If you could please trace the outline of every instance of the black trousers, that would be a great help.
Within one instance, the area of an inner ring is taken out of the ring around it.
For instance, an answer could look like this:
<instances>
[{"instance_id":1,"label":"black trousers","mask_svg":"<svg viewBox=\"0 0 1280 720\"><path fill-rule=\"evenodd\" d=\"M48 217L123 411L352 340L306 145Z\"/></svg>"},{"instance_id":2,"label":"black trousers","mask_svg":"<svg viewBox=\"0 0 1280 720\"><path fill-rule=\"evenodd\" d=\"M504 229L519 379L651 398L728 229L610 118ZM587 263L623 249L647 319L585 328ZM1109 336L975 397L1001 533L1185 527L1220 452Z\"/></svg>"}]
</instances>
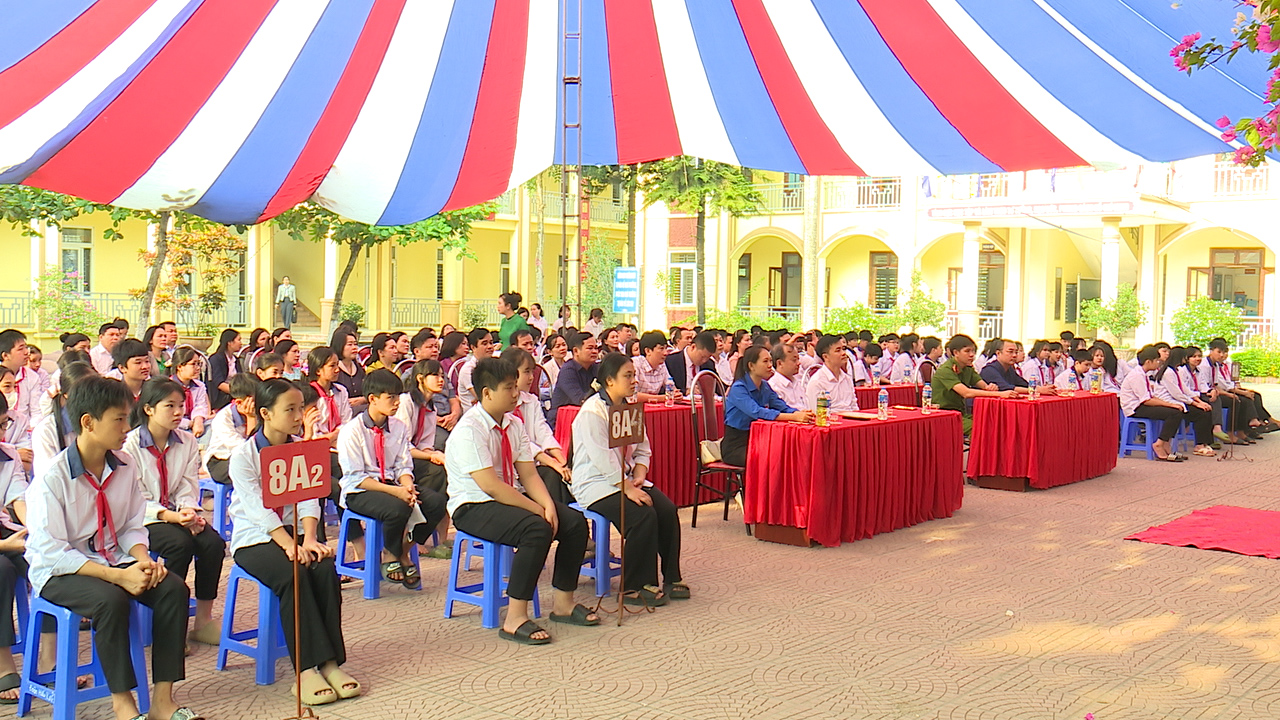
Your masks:
<instances>
[{"instance_id":1,"label":"black trousers","mask_svg":"<svg viewBox=\"0 0 1280 720\"><path fill-rule=\"evenodd\" d=\"M1247 398L1228 393L1219 392L1219 399L1222 407L1228 411L1228 421L1232 430L1241 431L1248 431L1252 421L1258 417L1255 403Z\"/></svg>"},{"instance_id":2,"label":"black trousers","mask_svg":"<svg viewBox=\"0 0 1280 720\"><path fill-rule=\"evenodd\" d=\"M537 471L545 486L550 496L555 502L568 505L576 502L568 486L559 472L548 466L538 465Z\"/></svg>"},{"instance_id":3,"label":"black trousers","mask_svg":"<svg viewBox=\"0 0 1280 720\"><path fill-rule=\"evenodd\" d=\"M232 485L229 475L229 460L217 458L210 458L207 463L207 467L210 477L216 482L223 485Z\"/></svg>"},{"instance_id":4,"label":"black trousers","mask_svg":"<svg viewBox=\"0 0 1280 720\"><path fill-rule=\"evenodd\" d=\"M623 589L629 591L638 590L647 585L658 585L658 558L661 557L663 580L668 583L680 582L682 578L680 567L681 531L676 505L655 486L643 489L653 500L653 507L637 504L629 499L625 499L625 539ZM616 527L622 527L623 513L618 492L591 504L589 509L604 516Z\"/></svg>"},{"instance_id":5,"label":"black trousers","mask_svg":"<svg viewBox=\"0 0 1280 720\"><path fill-rule=\"evenodd\" d=\"M1214 425L1214 419L1213 410L1203 410L1193 405L1188 405L1184 418L1193 426L1195 441L1196 445L1209 445L1213 440L1212 429ZM1222 418L1219 413L1218 419Z\"/></svg>"},{"instance_id":6,"label":"black trousers","mask_svg":"<svg viewBox=\"0 0 1280 720\"><path fill-rule=\"evenodd\" d=\"M439 465L428 460L414 457L413 462L415 483L421 495L424 488L440 494L447 493L447 475L443 465Z\"/></svg>"},{"instance_id":7,"label":"black trousers","mask_svg":"<svg viewBox=\"0 0 1280 720\"><path fill-rule=\"evenodd\" d=\"M1262 394L1255 392L1253 400L1255 415L1258 419L1264 423L1269 422L1272 418L1272 417L1263 404Z\"/></svg>"},{"instance_id":8,"label":"black trousers","mask_svg":"<svg viewBox=\"0 0 1280 720\"><path fill-rule=\"evenodd\" d=\"M184 581L194 556L195 562L194 596L198 600L211 600L216 599L227 542L207 524L200 532L193 535L188 529L180 525L164 522L156 522L147 525L150 550L163 558L169 571Z\"/></svg>"},{"instance_id":9,"label":"black trousers","mask_svg":"<svg viewBox=\"0 0 1280 720\"><path fill-rule=\"evenodd\" d=\"M749 431L744 431L726 425L724 429L724 435L721 442L721 452L723 462L745 468L750 435Z\"/></svg>"},{"instance_id":10,"label":"black trousers","mask_svg":"<svg viewBox=\"0 0 1280 720\"><path fill-rule=\"evenodd\" d=\"M1172 440L1177 433L1184 418L1184 413L1180 409L1161 406L1139 405L1133 413L1133 417L1151 419L1163 422L1163 424L1159 433L1159 439L1167 442Z\"/></svg>"},{"instance_id":11,"label":"black trousers","mask_svg":"<svg viewBox=\"0 0 1280 720\"><path fill-rule=\"evenodd\" d=\"M588 539L587 523L581 513L557 501L558 529L553 535L551 525L541 515L495 501L468 503L458 507L453 516L453 523L459 530L476 537L516 548L507 591L509 597L520 600L531 600L553 539L559 541L553 568L552 584L555 589L571 592L576 589Z\"/></svg>"},{"instance_id":12,"label":"black trousers","mask_svg":"<svg viewBox=\"0 0 1280 720\"><path fill-rule=\"evenodd\" d=\"M358 513L381 521L383 533L383 548L398 558L403 552L407 526L412 510L411 506L388 493L368 490L347 495L347 507ZM447 514L445 497L436 491L420 489L418 505L427 523L415 527L414 542L423 542Z\"/></svg>"},{"instance_id":13,"label":"black trousers","mask_svg":"<svg viewBox=\"0 0 1280 720\"><path fill-rule=\"evenodd\" d=\"M132 606L131 601L135 600L153 609L151 665L153 682L176 682L185 679L185 651L190 595L185 582L170 572L157 586L137 596L131 595L122 588L107 581L82 575L61 575L50 578L41 591L41 597L90 620L95 633L93 642L111 693L129 692L138 686L130 656L129 632Z\"/></svg>"},{"instance_id":14,"label":"black trousers","mask_svg":"<svg viewBox=\"0 0 1280 720\"><path fill-rule=\"evenodd\" d=\"M346 654L342 628L340 585L333 559L327 558L309 565L300 565L298 574L299 620L302 656L298 655L298 637L295 632L293 565L281 547L274 540L241 548L234 553L234 561L273 592L280 601L280 615L291 659L296 668L309 669L333 661L340 665L346 662Z\"/></svg>"}]
</instances>

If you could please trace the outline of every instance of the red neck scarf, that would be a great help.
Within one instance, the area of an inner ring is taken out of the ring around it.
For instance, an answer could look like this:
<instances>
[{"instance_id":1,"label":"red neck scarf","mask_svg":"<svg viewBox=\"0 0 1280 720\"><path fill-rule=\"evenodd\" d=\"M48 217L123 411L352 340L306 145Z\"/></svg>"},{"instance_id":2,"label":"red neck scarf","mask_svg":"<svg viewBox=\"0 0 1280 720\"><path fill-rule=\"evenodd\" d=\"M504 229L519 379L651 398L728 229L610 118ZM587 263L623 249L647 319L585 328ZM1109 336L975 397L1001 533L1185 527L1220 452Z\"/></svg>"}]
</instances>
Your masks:
<instances>
[{"instance_id":1,"label":"red neck scarf","mask_svg":"<svg viewBox=\"0 0 1280 720\"><path fill-rule=\"evenodd\" d=\"M387 478L385 456L385 442L386 444L385 430L381 427L375 425L371 428L374 435L373 447L379 470L379 479L383 482L389 482L390 478Z\"/></svg>"},{"instance_id":2,"label":"red neck scarf","mask_svg":"<svg viewBox=\"0 0 1280 720\"><path fill-rule=\"evenodd\" d=\"M310 383L317 391L321 398L325 400L328 412L328 421L326 424L326 432L331 432L339 423L338 407L336 401L335 394L328 392L317 382Z\"/></svg>"},{"instance_id":3,"label":"red neck scarf","mask_svg":"<svg viewBox=\"0 0 1280 720\"><path fill-rule=\"evenodd\" d=\"M425 417L427 413L427 409L425 405L418 405L414 434L414 445L416 446L422 439L422 434L425 423Z\"/></svg>"},{"instance_id":4,"label":"red neck scarf","mask_svg":"<svg viewBox=\"0 0 1280 720\"><path fill-rule=\"evenodd\" d=\"M514 468L513 453L507 427L500 425L498 428L501 436L502 446L501 458L502 464L502 477L504 482L510 486L514 486L514 480L512 476Z\"/></svg>"},{"instance_id":5,"label":"red neck scarf","mask_svg":"<svg viewBox=\"0 0 1280 720\"><path fill-rule=\"evenodd\" d=\"M95 492L95 502L99 527L95 537L97 548L110 565L115 565L116 561L115 555L108 546L107 534L110 533L110 546L118 547L118 538L109 504L105 492L114 475L110 473L101 483L90 471L86 470L83 475Z\"/></svg>"},{"instance_id":6,"label":"red neck scarf","mask_svg":"<svg viewBox=\"0 0 1280 720\"><path fill-rule=\"evenodd\" d=\"M155 459L160 482L160 497L158 500L160 504L168 507L170 498L169 487L169 481L167 467L166 456L169 449L168 445L162 452L153 444L146 448Z\"/></svg>"}]
</instances>

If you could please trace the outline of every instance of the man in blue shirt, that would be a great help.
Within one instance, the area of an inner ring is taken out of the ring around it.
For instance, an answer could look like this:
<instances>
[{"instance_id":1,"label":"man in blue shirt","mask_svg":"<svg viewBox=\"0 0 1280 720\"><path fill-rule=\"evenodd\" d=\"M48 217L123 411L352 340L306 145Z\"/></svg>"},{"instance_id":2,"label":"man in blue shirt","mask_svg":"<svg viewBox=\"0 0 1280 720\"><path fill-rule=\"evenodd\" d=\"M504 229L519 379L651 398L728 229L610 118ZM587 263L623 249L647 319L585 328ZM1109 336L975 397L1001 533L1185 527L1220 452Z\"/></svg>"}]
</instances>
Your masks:
<instances>
[{"instance_id":1,"label":"man in blue shirt","mask_svg":"<svg viewBox=\"0 0 1280 720\"><path fill-rule=\"evenodd\" d=\"M570 358L561 368L552 396L552 408L550 423L554 429L559 408L563 406L580 406L596 390L591 386L596 382L598 349L598 339L589 333L581 332L569 338L568 345L571 354Z\"/></svg>"},{"instance_id":2,"label":"man in blue shirt","mask_svg":"<svg viewBox=\"0 0 1280 720\"><path fill-rule=\"evenodd\" d=\"M771 354L763 346L751 346L741 355L736 372L737 378L730 388L725 399L725 434L721 444L722 459L725 463L745 468L750 427L755 420L775 420L809 422L813 415L811 411L794 409L780 399L766 380L773 371Z\"/></svg>"},{"instance_id":3,"label":"man in blue shirt","mask_svg":"<svg viewBox=\"0 0 1280 720\"><path fill-rule=\"evenodd\" d=\"M1029 392L1028 383L1016 370L1015 362L1017 354L1017 347L1012 341L1003 340L1002 345L995 355L995 362L990 362L984 366L980 374L981 379L994 386L1000 391L1014 390L1020 394L1025 394Z\"/></svg>"}]
</instances>

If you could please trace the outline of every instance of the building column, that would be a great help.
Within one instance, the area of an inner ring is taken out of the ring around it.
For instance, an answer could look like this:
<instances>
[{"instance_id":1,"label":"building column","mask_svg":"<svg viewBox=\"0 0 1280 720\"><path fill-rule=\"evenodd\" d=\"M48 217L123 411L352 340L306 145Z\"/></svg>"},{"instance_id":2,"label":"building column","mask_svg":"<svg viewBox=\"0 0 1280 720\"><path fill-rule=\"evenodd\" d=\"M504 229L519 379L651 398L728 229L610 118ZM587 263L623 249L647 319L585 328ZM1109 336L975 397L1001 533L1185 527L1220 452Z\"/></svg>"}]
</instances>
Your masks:
<instances>
[{"instance_id":1,"label":"building column","mask_svg":"<svg viewBox=\"0 0 1280 720\"><path fill-rule=\"evenodd\" d=\"M820 328L823 324L824 316L820 295L822 264L819 257L819 251L821 240L821 211L822 177L811 175L804 178L803 212L803 234L801 320L802 329Z\"/></svg>"},{"instance_id":2,"label":"building column","mask_svg":"<svg viewBox=\"0 0 1280 720\"><path fill-rule=\"evenodd\" d=\"M1146 321L1136 329L1135 344L1139 346L1159 340L1163 318L1158 317L1158 266L1156 226L1144 225L1139 228L1139 275L1138 290L1139 300L1147 305Z\"/></svg>"},{"instance_id":3,"label":"building column","mask_svg":"<svg viewBox=\"0 0 1280 720\"><path fill-rule=\"evenodd\" d=\"M274 302L275 296L273 228L266 224L250 226L246 237L248 286L246 290L250 305L249 311L250 325L254 327L277 328Z\"/></svg>"},{"instance_id":4,"label":"building column","mask_svg":"<svg viewBox=\"0 0 1280 720\"><path fill-rule=\"evenodd\" d=\"M1023 327L1023 262L1027 232L1026 228L1010 228L1005 257L1005 286L1003 302L1003 312L1002 335L1012 338L1022 338L1027 336ZM1051 287L1049 293L1054 292Z\"/></svg>"},{"instance_id":5,"label":"building column","mask_svg":"<svg viewBox=\"0 0 1280 720\"><path fill-rule=\"evenodd\" d=\"M959 280L957 297L958 331L976 339L979 333L978 282L979 276L979 257L982 229L981 222L965 222L962 255L962 271Z\"/></svg>"},{"instance_id":6,"label":"building column","mask_svg":"<svg viewBox=\"0 0 1280 720\"><path fill-rule=\"evenodd\" d=\"M1100 287L1101 299L1104 303L1114 301L1117 296L1120 254L1120 217L1103 217L1102 222L1100 267L1101 271Z\"/></svg>"},{"instance_id":7,"label":"building column","mask_svg":"<svg viewBox=\"0 0 1280 720\"><path fill-rule=\"evenodd\" d=\"M372 247L369 256L371 267L367 277L369 296L366 301L366 319L363 325L369 328L385 328L393 331L391 310L393 290L392 274L393 270L393 246L384 242Z\"/></svg>"},{"instance_id":8,"label":"building column","mask_svg":"<svg viewBox=\"0 0 1280 720\"><path fill-rule=\"evenodd\" d=\"M320 318L322 335L329 335L330 331L336 324L337 310L334 306L334 300L341 271L341 244L334 240L330 234L323 242L324 252L324 285L323 294L320 301Z\"/></svg>"}]
</instances>

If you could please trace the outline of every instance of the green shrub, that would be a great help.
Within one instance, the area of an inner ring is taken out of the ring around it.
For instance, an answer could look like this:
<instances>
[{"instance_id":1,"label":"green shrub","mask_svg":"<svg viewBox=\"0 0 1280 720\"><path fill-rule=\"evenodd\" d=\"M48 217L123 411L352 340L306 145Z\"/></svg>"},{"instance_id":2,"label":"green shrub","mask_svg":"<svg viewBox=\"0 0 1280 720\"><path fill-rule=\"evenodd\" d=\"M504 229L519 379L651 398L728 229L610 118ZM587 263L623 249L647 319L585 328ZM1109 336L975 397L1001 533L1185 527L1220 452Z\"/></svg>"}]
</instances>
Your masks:
<instances>
[{"instance_id":1,"label":"green shrub","mask_svg":"<svg viewBox=\"0 0 1280 720\"><path fill-rule=\"evenodd\" d=\"M1170 325L1176 341L1183 345L1196 345L1204 349L1210 340L1217 337L1222 337L1233 343L1245 326L1241 309L1228 302L1214 300L1204 295L1190 301L1174 313Z\"/></svg>"},{"instance_id":2,"label":"green shrub","mask_svg":"<svg viewBox=\"0 0 1280 720\"><path fill-rule=\"evenodd\" d=\"M1083 326L1105 330L1118 338L1128 335L1142 323L1148 314L1149 308L1139 300L1133 285L1126 283L1120 283L1117 288L1117 297L1112 301L1105 304L1097 298L1084 301L1081 305L1080 320Z\"/></svg>"},{"instance_id":3,"label":"green shrub","mask_svg":"<svg viewBox=\"0 0 1280 720\"><path fill-rule=\"evenodd\" d=\"M366 310L361 304L355 302L345 302L339 307L339 320L350 320L356 323L359 327L365 318Z\"/></svg>"},{"instance_id":4,"label":"green shrub","mask_svg":"<svg viewBox=\"0 0 1280 720\"><path fill-rule=\"evenodd\" d=\"M1257 348L1246 348L1232 351L1229 358L1239 366L1241 376L1256 377L1280 377L1280 350Z\"/></svg>"},{"instance_id":5,"label":"green shrub","mask_svg":"<svg viewBox=\"0 0 1280 720\"><path fill-rule=\"evenodd\" d=\"M703 327L727 330L731 333L739 329L748 329L755 325L759 325L766 330L777 330L786 329L795 332L800 331L800 323L798 318L793 320L778 315L746 314L739 311L723 311L709 307L706 311L706 321ZM690 317L684 324L689 324L694 322L696 318Z\"/></svg>"},{"instance_id":6,"label":"green shrub","mask_svg":"<svg viewBox=\"0 0 1280 720\"><path fill-rule=\"evenodd\" d=\"M94 338L100 325L111 320L110 316L98 311L94 305L77 292L80 287L79 273L73 272L67 273L57 266L50 265L37 280L37 293L32 305L38 316L41 326L47 330L65 332L83 332Z\"/></svg>"},{"instance_id":7,"label":"green shrub","mask_svg":"<svg viewBox=\"0 0 1280 720\"><path fill-rule=\"evenodd\" d=\"M462 327L466 329L484 327L488 316L486 311L483 307L472 304L465 304L461 306L459 313L459 320Z\"/></svg>"}]
</instances>

